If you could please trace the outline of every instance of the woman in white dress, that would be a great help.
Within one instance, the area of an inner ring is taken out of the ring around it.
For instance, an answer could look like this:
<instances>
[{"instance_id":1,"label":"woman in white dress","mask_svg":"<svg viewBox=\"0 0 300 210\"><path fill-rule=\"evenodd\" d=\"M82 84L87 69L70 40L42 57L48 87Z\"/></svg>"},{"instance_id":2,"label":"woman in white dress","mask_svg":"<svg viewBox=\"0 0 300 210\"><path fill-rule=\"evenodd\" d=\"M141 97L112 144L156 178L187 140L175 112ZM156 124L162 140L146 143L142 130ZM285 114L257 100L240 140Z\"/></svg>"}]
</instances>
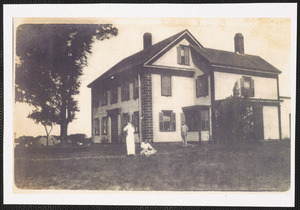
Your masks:
<instances>
[{"instance_id":1,"label":"woman in white dress","mask_svg":"<svg viewBox=\"0 0 300 210\"><path fill-rule=\"evenodd\" d=\"M127 132L126 141L127 151L127 155L135 155L135 150L134 133L135 130L132 124L128 122L127 126L124 127L126 128L122 129Z\"/></svg>"}]
</instances>

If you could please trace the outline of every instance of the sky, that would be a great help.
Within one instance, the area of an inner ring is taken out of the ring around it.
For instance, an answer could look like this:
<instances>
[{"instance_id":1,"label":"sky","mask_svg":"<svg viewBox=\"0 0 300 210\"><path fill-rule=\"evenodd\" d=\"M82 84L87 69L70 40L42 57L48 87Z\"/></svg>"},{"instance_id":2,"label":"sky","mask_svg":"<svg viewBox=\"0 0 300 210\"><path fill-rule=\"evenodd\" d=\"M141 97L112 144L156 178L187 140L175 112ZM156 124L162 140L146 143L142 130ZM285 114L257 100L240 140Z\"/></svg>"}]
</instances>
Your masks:
<instances>
[{"instance_id":1,"label":"sky","mask_svg":"<svg viewBox=\"0 0 300 210\"><path fill-rule=\"evenodd\" d=\"M89 138L91 135L91 90L86 86L122 59L143 49L143 34L149 31L152 35L152 43L154 44L183 30L188 29L191 33L204 47L230 51L234 51L234 35L237 33L242 33L244 37L244 42L245 54L258 55L274 66L282 72L279 77L280 91L280 96L291 96L291 21L287 18L207 18L111 18L67 19L47 19L43 18L42 20L22 19L15 20L16 25L23 23L52 23L56 22L67 23L112 23L119 31L118 35L108 40L101 41L97 41L93 44L92 53L88 59L88 65L83 71L84 75L80 78L81 82L80 93L76 98L78 99L80 112L76 113L76 119L68 125L68 134L85 133ZM38 136L39 135L45 135L44 126L36 124L26 116L30 113L31 107L23 103L14 103L15 125L14 130L16 137L24 135ZM60 131L59 124L53 127L52 135L59 135Z\"/></svg>"}]
</instances>

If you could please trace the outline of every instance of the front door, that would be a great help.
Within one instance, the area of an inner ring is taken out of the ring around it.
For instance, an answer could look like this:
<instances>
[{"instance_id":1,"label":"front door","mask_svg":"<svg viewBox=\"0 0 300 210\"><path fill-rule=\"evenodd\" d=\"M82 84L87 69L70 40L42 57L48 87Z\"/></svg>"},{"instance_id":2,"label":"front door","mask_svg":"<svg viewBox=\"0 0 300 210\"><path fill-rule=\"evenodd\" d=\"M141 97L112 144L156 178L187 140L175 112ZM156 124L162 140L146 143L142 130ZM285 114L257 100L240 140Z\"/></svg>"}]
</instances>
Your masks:
<instances>
[{"instance_id":1,"label":"front door","mask_svg":"<svg viewBox=\"0 0 300 210\"><path fill-rule=\"evenodd\" d=\"M117 114L113 114L112 116L111 114L111 139L112 143L118 143L118 116Z\"/></svg>"}]
</instances>

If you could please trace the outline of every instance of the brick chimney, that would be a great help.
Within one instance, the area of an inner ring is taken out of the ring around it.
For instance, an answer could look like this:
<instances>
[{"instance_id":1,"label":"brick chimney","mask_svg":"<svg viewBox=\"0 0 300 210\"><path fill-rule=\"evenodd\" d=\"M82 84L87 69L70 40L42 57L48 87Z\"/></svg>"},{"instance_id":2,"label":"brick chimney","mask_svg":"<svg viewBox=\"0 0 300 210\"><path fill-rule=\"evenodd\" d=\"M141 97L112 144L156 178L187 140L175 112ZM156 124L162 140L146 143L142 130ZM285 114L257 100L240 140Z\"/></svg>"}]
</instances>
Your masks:
<instances>
[{"instance_id":1,"label":"brick chimney","mask_svg":"<svg viewBox=\"0 0 300 210\"><path fill-rule=\"evenodd\" d=\"M237 33L234 38L235 50L235 52L240 54L244 54L244 38L242 34L241 33Z\"/></svg>"},{"instance_id":2,"label":"brick chimney","mask_svg":"<svg viewBox=\"0 0 300 210\"><path fill-rule=\"evenodd\" d=\"M151 33L147 33L149 32L145 33L144 33L143 37L143 41L144 49L145 49L152 45L152 37Z\"/></svg>"}]
</instances>

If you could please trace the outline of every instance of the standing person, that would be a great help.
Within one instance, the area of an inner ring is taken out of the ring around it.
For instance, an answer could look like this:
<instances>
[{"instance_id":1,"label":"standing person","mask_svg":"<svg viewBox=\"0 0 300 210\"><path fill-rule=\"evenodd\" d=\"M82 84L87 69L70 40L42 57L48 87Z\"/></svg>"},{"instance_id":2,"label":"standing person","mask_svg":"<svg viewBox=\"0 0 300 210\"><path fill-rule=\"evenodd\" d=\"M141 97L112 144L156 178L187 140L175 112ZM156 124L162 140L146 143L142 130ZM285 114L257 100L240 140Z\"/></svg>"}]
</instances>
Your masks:
<instances>
[{"instance_id":1,"label":"standing person","mask_svg":"<svg viewBox=\"0 0 300 210\"><path fill-rule=\"evenodd\" d=\"M125 126L123 130L127 132L126 141L127 150L127 154L128 156L131 155L135 155L135 150L134 133L135 130L132 124L128 122L127 126Z\"/></svg>"},{"instance_id":2,"label":"standing person","mask_svg":"<svg viewBox=\"0 0 300 210\"><path fill-rule=\"evenodd\" d=\"M186 140L188 131L189 130L187 125L186 125L184 121L182 123L181 130L181 134L183 141L183 146L187 146L187 138Z\"/></svg>"}]
</instances>

